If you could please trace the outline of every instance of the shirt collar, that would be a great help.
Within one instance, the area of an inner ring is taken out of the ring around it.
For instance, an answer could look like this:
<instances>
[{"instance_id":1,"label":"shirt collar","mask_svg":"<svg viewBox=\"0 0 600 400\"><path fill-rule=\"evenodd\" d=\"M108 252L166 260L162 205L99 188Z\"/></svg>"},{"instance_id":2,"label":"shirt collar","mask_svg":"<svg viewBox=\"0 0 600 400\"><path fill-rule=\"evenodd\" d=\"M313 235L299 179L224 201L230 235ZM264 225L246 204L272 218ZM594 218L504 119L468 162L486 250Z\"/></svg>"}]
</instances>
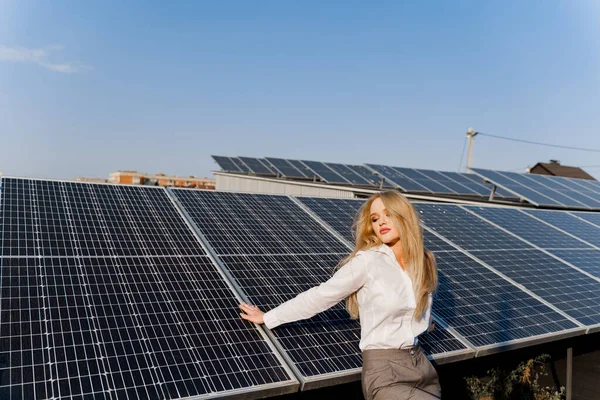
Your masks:
<instances>
[{"instance_id":1,"label":"shirt collar","mask_svg":"<svg viewBox=\"0 0 600 400\"><path fill-rule=\"evenodd\" d=\"M395 255L393 251L389 246L385 244L382 244L378 246L372 248L373 251L375 251L391 256L395 258Z\"/></svg>"}]
</instances>

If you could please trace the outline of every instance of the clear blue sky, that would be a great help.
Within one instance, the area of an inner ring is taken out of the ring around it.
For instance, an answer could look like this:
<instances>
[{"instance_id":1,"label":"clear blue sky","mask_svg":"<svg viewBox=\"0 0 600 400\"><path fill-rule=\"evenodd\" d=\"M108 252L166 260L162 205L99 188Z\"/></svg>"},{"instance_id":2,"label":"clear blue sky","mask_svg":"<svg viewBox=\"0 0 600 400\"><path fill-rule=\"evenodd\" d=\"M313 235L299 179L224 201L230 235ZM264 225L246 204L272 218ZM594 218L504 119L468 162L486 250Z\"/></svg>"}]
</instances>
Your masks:
<instances>
[{"instance_id":1,"label":"clear blue sky","mask_svg":"<svg viewBox=\"0 0 600 400\"><path fill-rule=\"evenodd\" d=\"M118 169L206 176L216 167L209 154L282 157L355 163L367 162L457 171L467 128L500 135L600 150L600 3L594 0L484 1L263 1L117 2L0 0L0 171L12 175L63 178L82 176L104 177ZM474 166L510 171L553 158L572 165L600 165L600 154L539 147L477 136L474 151ZM600 167L588 170L599 177Z\"/></svg>"}]
</instances>

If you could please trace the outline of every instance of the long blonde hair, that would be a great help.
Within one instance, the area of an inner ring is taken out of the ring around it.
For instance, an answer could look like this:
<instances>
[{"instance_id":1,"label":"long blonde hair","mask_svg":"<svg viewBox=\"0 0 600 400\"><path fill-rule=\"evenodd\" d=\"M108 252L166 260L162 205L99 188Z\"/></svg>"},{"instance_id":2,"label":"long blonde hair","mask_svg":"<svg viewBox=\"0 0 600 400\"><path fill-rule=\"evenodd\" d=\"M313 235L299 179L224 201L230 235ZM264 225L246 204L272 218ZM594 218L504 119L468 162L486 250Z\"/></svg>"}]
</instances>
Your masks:
<instances>
[{"instance_id":1,"label":"long blonde hair","mask_svg":"<svg viewBox=\"0 0 600 400\"><path fill-rule=\"evenodd\" d=\"M342 267L355 256L359 251L382 245L382 241L377 237L373 229L370 214L371 205L377 198L381 199L399 233L402 249L402 263L412 281L415 294L416 306L414 318L420 321L428 302L428 295L436 290L438 283L437 267L435 257L432 252L424 248L422 230L418 214L406 197L395 191L386 191L372 195L362 206L356 215L352 228L355 238L355 247L351 254L340 262L338 268ZM359 315L359 310L356 291L346 299L346 307L352 319L357 319Z\"/></svg>"}]
</instances>

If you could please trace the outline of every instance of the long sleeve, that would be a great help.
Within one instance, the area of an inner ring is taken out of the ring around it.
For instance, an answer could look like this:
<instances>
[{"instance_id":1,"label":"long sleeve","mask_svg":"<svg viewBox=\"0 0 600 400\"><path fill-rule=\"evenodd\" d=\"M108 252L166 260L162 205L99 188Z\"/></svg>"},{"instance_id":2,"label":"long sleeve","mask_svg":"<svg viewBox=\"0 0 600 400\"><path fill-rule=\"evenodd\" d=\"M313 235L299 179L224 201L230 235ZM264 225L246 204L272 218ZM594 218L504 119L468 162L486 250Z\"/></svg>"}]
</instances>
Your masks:
<instances>
[{"instance_id":1,"label":"long sleeve","mask_svg":"<svg viewBox=\"0 0 600 400\"><path fill-rule=\"evenodd\" d=\"M365 284L368 275L367 271L366 258L364 254L359 253L345 265L340 268L329 280L298 295L294 298L286 302L264 314L264 319L265 325L269 328L273 328L282 324L309 318L331 307L349 295L355 292Z\"/></svg>"}]
</instances>

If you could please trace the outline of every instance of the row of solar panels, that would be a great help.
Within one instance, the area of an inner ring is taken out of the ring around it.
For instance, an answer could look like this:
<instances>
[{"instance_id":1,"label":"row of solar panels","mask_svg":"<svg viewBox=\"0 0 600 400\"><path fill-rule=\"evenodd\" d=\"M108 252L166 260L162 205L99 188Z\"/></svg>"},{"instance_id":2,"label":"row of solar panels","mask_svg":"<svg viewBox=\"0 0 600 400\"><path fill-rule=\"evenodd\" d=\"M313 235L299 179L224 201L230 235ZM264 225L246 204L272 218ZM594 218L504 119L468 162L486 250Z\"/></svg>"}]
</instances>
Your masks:
<instances>
[{"instance_id":1,"label":"row of solar panels","mask_svg":"<svg viewBox=\"0 0 600 400\"><path fill-rule=\"evenodd\" d=\"M0 397L54 398L109 397L145 398L218 397L226 395L265 396L322 386L360 377L359 323L349 319L342 303L309 320L281 326L271 332L242 321L236 307L242 298L267 310L328 278L339 260L351 250L350 223L362 200L303 198L208 191L2 178L1 196L0 315ZM440 285L435 297L433 312L439 328L420 339L430 357L445 362L600 330L600 216L593 213L529 210L416 203L424 224L425 243L438 258Z\"/></svg>"},{"instance_id":2,"label":"row of solar panels","mask_svg":"<svg viewBox=\"0 0 600 400\"><path fill-rule=\"evenodd\" d=\"M224 171L232 172L253 173L260 175L296 178L309 178L318 177L321 181L333 184L378 186L382 183L387 188L397 188L406 192L469 196L489 196L492 188L485 181L496 186L495 197L504 200L512 198L522 199L534 205L574 209L600 209L600 182L589 180L510 172L493 171L481 169L471 169L476 174L470 174L388 166L372 164L354 165L289 159L212 156Z\"/></svg>"},{"instance_id":3,"label":"row of solar panels","mask_svg":"<svg viewBox=\"0 0 600 400\"><path fill-rule=\"evenodd\" d=\"M391 188L397 188L406 192L430 194L439 194L484 197L489 197L493 187L485 182L479 177L472 174L395 167L375 164L355 165L315 161L286 159L269 157L263 158L213 156L212 156L224 172L230 172L296 179L311 179L318 178L320 182L331 184L352 185ZM494 194L501 199L511 198L515 196L501 189Z\"/></svg>"},{"instance_id":4,"label":"row of solar panels","mask_svg":"<svg viewBox=\"0 0 600 400\"><path fill-rule=\"evenodd\" d=\"M532 174L523 174L511 172L504 172L479 169L471 169L479 176L519 198L526 200L532 204L539 206L548 206L565 208L588 209L600 209L600 182L593 180L578 179Z\"/></svg>"}]
</instances>

